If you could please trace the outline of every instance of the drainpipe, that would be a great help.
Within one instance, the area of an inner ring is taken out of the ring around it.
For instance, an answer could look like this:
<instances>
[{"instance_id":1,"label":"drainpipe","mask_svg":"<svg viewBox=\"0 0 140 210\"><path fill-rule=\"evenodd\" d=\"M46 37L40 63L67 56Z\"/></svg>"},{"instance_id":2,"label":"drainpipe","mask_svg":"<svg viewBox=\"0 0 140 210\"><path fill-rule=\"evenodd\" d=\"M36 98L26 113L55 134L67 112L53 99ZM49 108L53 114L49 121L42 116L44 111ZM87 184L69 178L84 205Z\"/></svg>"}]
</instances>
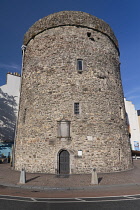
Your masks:
<instances>
[{"instance_id":1,"label":"drainpipe","mask_svg":"<svg viewBox=\"0 0 140 210\"><path fill-rule=\"evenodd\" d=\"M22 52L22 64L21 73L21 77L22 79L22 75L23 67L24 59L26 47L27 46L23 45L21 46Z\"/></svg>"},{"instance_id":2,"label":"drainpipe","mask_svg":"<svg viewBox=\"0 0 140 210\"><path fill-rule=\"evenodd\" d=\"M26 46L24 45L21 46L22 52L22 59L21 74L20 88L20 92L19 96L20 94L19 98L18 111L16 123L15 130L14 145L12 151L12 166L14 170L15 167L15 154L16 140L17 129L18 121L19 113L20 101L21 91L22 79L23 67L25 54Z\"/></svg>"}]
</instances>

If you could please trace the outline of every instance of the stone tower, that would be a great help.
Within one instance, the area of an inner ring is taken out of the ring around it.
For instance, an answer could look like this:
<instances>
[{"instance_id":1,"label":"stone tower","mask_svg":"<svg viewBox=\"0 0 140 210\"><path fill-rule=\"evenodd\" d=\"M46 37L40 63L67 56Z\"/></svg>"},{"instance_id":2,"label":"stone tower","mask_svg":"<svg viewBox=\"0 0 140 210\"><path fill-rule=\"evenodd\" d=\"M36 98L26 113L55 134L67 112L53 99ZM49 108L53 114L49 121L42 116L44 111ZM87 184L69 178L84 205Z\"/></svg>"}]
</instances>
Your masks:
<instances>
[{"instance_id":1,"label":"stone tower","mask_svg":"<svg viewBox=\"0 0 140 210\"><path fill-rule=\"evenodd\" d=\"M15 147L15 169L20 171L23 167L30 172L43 172L55 174L67 174L90 173L94 166L98 172L108 172L126 170L132 168L130 145L126 120L123 95L120 73L119 52L118 43L111 28L104 21L84 12L70 11L62 11L43 18L36 22L27 32L24 37L23 58L23 68L20 107Z\"/></svg>"}]
</instances>

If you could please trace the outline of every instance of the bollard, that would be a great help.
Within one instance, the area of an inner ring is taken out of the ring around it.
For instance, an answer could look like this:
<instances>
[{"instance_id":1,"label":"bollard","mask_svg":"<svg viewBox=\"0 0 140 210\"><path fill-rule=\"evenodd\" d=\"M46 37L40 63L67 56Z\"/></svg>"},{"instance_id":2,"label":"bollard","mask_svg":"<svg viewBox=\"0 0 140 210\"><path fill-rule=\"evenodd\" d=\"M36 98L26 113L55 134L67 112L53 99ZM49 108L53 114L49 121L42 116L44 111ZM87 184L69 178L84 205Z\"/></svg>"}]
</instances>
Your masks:
<instances>
[{"instance_id":1,"label":"bollard","mask_svg":"<svg viewBox=\"0 0 140 210\"><path fill-rule=\"evenodd\" d=\"M26 182L26 174L25 169L22 168L20 176L20 179L19 184L25 184Z\"/></svg>"},{"instance_id":2,"label":"bollard","mask_svg":"<svg viewBox=\"0 0 140 210\"><path fill-rule=\"evenodd\" d=\"M10 163L10 152L8 152L7 163Z\"/></svg>"},{"instance_id":3,"label":"bollard","mask_svg":"<svg viewBox=\"0 0 140 210\"><path fill-rule=\"evenodd\" d=\"M98 183L98 179L97 175L96 168L93 168L92 173L91 180L91 184L93 184L97 185Z\"/></svg>"}]
</instances>

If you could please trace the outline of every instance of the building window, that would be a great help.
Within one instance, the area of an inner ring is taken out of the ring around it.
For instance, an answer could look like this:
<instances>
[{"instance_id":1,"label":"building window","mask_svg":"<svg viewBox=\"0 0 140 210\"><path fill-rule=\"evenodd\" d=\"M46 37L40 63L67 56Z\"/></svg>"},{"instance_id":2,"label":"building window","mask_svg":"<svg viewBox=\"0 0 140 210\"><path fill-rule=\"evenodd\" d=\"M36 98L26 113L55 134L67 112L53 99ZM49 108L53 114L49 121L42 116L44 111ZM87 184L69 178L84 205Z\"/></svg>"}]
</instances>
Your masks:
<instances>
[{"instance_id":1,"label":"building window","mask_svg":"<svg viewBox=\"0 0 140 210\"><path fill-rule=\"evenodd\" d=\"M83 60L81 59L77 59L77 70L79 71L83 71Z\"/></svg>"},{"instance_id":2,"label":"building window","mask_svg":"<svg viewBox=\"0 0 140 210\"><path fill-rule=\"evenodd\" d=\"M74 103L74 114L80 114L79 103Z\"/></svg>"},{"instance_id":3,"label":"building window","mask_svg":"<svg viewBox=\"0 0 140 210\"><path fill-rule=\"evenodd\" d=\"M122 107L120 105L120 114L122 121L124 118L124 113Z\"/></svg>"},{"instance_id":4,"label":"building window","mask_svg":"<svg viewBox=\"0 0 140 210\"><path fill-rule=\"evenodd\" d=\"M87 32L87 36L90 37L91 35L91 33L89 32Z\"/></svg>"},{"instance_id":5,"label":"building window","mask_svg":"<svg viewBox=\"0 0 140 210\"><path fill-rule=\"evenodd\" d=\"M23 123L25 123L26 117L27 108L25 108L23 116Z\"/></svg>"}]
</instances>

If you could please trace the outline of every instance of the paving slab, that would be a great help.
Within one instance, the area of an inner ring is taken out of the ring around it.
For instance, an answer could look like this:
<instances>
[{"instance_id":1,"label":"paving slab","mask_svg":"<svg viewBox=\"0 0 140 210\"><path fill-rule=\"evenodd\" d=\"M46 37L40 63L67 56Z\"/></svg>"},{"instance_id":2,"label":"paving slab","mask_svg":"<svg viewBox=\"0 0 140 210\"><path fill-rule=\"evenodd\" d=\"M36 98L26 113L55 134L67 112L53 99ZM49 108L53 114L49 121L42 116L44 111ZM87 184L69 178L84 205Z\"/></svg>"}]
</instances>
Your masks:
<instances>
[{"instance_id":1,"label":"paving slab","mask_svg":"<svg viewBox=\"0 0 140 210\"><path fill-rule=\"evenodd\" d=\"M0 194L6 193L6 195L10 194L26 196L41 197L41 196L46 197L75 197L84 196L88 197L88 196L92 197L118 195L123 195L140 194L140 160L133 160L134 168L131 170L123 172L105 173L99 173L98 175L99 185L91 185L91 174L81 174L71 175L64 177L60 177L56 175L48 174L42 173L44 174L36 173L26 173L26 184L19 184L20 176L20 171L16 171L11 168L9 164L0 164Z\"/></svg>"}]
</instances>

